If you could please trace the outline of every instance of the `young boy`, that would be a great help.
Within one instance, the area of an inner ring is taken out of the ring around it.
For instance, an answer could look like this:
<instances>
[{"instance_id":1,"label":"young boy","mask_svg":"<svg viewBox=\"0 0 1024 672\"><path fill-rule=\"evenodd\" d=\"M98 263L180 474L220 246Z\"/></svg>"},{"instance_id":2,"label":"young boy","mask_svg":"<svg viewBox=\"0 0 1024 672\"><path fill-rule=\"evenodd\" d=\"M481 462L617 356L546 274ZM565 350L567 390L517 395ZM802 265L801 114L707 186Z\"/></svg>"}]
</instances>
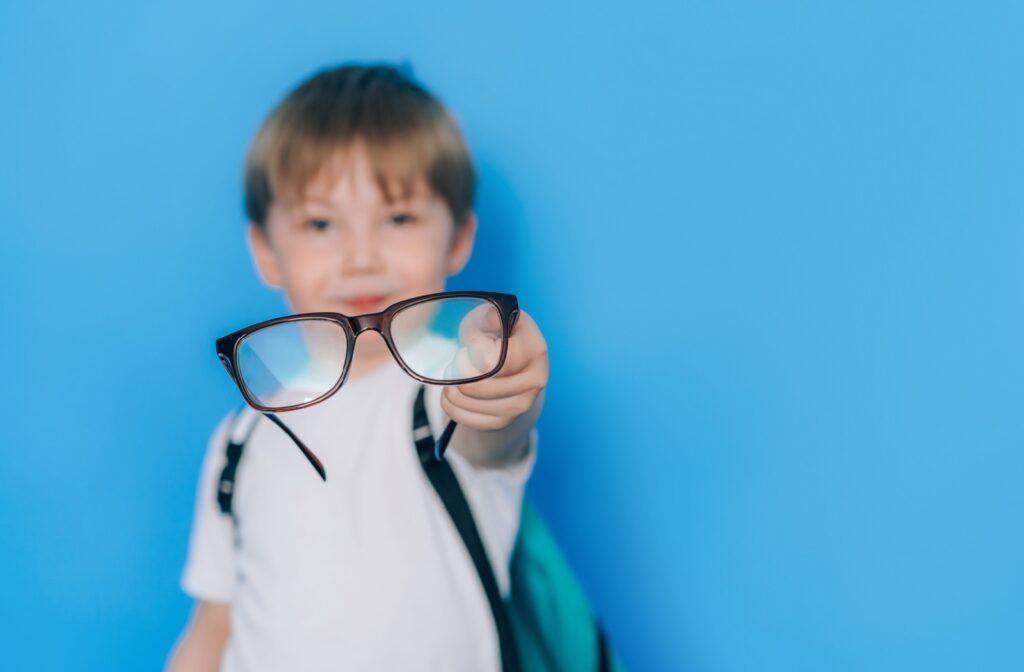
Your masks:
<instances>
[{"instance_id":1,"label":"young boy","mask_svg":"<svg viewBox=\"0 0 1024 672\"><path fill-rule=\"evenodd\" d=\"M497 634L479 578L452 521L421 469L411 437L412 405L420 384L401 370L378 333L360 335L347 382L329 400L286 415L288 426L320 456L331 478L322 483L281 429L260 416L247 441L233 493L234 520L217 509L216 489L231 425L227 416L213 432L202 467L183 589L197 600L193 615L169 663L170 670L499 670ZM402 299L444 290L446 278L459 272L469 259L478 223L473 212L474 172L464 141L448 112L426 91L393 67L349 65L319 72L292 91L270 115L252 142L244 169L248 240L255 266L267 286L283 289L292 312L332 311L350 315L376 312ZM547 346L535 322L522 311L512 333L505 365L494 377L462 386L427 386L426 408L435 438L451 418L458 422L447 456L466 494L503 595L508 593L508 563L518 526L523 488L535 459L536 429L548 376Z\"/></svg>"}]
</instances>

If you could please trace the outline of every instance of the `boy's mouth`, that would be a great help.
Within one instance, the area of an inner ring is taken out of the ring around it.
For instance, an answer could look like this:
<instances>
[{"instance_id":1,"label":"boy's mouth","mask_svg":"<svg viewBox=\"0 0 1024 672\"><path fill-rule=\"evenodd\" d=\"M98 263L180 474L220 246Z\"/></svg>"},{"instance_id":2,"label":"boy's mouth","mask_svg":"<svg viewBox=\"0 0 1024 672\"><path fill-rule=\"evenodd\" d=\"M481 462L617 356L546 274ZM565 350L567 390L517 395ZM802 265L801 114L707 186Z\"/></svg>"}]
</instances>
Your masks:
<instances>
[{"instance_id":1,"label":"boy's mouth","mask_svg":"<svg viewBox=\"0 0 1024 672\"><path fill-rule=\"evenodd\" d=\"M368 296L362 296L352 297L346 301L347 305L351 307L354 315L369 313L374 312L378 312L389 305L387 302L387 296Z\"/></svg>"}]
</instances>

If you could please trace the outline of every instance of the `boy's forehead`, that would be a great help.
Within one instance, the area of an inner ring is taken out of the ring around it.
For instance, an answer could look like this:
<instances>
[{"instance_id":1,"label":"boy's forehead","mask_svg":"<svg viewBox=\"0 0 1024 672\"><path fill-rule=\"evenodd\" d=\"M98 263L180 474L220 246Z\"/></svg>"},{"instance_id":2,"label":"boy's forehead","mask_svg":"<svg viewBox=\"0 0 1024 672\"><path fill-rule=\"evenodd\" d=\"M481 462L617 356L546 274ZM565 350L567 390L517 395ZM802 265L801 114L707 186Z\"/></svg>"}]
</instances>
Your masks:
<instances>
[{"instance_id":1,"label":"boy's forehead","mask_svg":"<svg viewBox=\"0 0 1024 672\"><path fill-rule=\"evenodd\" d=\"M364 163L335 160L323 165L303 182L294 181L283 190L282 200L291 204L309 203L327 205L343 204L357 194L361 197L384 204L402 203L428 200L435 196L424 173L410 169L404 171L377 169Z\"/></svg>"}]
</instances>

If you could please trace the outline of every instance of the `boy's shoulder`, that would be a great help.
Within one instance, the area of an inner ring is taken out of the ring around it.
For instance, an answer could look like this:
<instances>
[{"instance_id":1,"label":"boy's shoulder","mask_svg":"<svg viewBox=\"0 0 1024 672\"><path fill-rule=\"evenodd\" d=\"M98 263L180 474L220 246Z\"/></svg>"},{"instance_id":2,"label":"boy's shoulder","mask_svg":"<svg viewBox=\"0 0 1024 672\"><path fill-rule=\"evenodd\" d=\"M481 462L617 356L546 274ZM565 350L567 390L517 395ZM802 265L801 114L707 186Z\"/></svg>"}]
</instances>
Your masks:
<instances>
[{"instance_id":1,"label":"boy's shoulder","mask_svg":"<svg viewBox=\"0 0 1024 672\"><path fill-rule=\"evenodd\" d=\"M224 412L219 418L208 436L207 447L207 458L218 451L223 452L228 442L235 442L244 441L252 431L259 419L259 412L244 404Z\"/></svg>"}]
</instances>

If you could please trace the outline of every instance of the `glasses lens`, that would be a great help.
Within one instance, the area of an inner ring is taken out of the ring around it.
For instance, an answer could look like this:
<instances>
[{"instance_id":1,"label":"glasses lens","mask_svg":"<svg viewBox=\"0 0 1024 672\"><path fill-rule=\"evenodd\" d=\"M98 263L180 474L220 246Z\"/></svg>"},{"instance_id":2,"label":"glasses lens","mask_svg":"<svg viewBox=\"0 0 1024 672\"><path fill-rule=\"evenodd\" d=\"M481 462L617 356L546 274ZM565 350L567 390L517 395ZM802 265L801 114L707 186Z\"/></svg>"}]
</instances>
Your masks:
<instances>
[{"instance_id":1,"label":"glasses lens","mask_svg":"<svg viewBox=\"0 0 1024 672\"><path fill-rule=\"evenodd\" d=\"M325 320L314 319L279 323L249 334L239 344L237 359L241 378L251 396L261 405L273 408L285 408L317 399L329 392L342 377L347 345L347 334L339 324Z\"/></svg>"},{"instance_id":2,"label":"glasses lens","mask_svg":"<svg viewBox=\"0 0 1024 672\"><path fill-rule=\"evenodd\" d=\"M445 298L415 304L397 313L392 320L391 334L400 358L411 369L420 376L439 381L457 381L495 373L505 347L504 330L499 309L488 300L476 298Z\"/></svg>"}]
</instances>

